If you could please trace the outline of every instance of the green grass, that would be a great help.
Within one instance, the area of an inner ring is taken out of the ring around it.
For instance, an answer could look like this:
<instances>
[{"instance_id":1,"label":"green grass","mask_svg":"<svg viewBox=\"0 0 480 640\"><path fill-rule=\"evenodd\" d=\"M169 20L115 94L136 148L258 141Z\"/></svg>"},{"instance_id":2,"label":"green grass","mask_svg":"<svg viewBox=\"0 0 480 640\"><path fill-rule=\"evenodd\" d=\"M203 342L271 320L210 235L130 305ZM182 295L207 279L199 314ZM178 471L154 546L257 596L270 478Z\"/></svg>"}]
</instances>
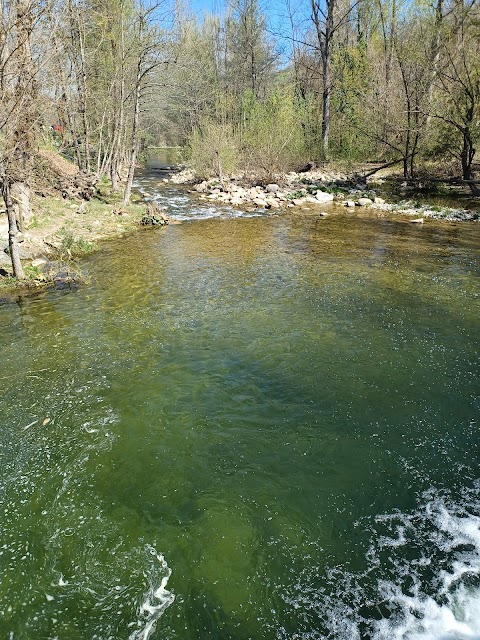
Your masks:
<instances>
[{"instance_id":1,"label":"green grass","mask_svg":"<svg viewBox=\"0 0 480 640\"><path fill-rule=\"evenodd\" d=\"M68 258L79 257L92 253L96 247L95 243L88 240L80 236L75 235L73 231L66 225L59 230L58 235L61 241L60 245L57 250L58 254L56 257L59 259L63 259L68 256Z\"/></svg>"},{"instance_id":2,"label":"green grass","mask_svg":"<svg viewBox=\"0 0 480 640\"><path fill-rule=\"evenodd\" d=\"M304 197L308 194L307 190L303 189L302 190L298 190L291 192L288 193L285 197L290 200L291 200Z\"/></svg>"},{"instance_id":3,"label":"green grass","mask_svg":"<svg viewBox=\"0 0 480 640\"><path fill-rule=\"evenodd\" d=\"M53 283L53 279L49 276L41 273L38 267L35 267L31 265L24 265L23 269L25 277L24 280L18 280L10 272L10 268L3 270L7 271L7 275L0 276L0 292L4 294L11 294L24 291L35 291Z\"/></svg>"}]
</instances>

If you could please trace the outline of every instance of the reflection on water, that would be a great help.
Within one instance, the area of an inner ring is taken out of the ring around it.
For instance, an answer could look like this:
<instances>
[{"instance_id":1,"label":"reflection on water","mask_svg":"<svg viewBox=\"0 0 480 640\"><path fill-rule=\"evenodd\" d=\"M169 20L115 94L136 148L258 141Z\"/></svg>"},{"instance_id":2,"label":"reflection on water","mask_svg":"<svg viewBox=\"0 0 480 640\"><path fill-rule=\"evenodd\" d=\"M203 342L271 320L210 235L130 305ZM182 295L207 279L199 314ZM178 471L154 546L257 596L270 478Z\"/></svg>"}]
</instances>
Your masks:
<instances>
[{"instance_id":1,"label":"reflection on water","mask_svg":"<svg viewBox=\"0 0 480 640\"><path fill-rule=\"evenodd\" d=\"M476 637L480 544L478 536L478 398L477 369L479 270L477 225L411 225L368 216L355 222L340 212L321 220L311 212L259 217L210 219L199 205L201 220L123 239L84 262L93 284L73 293L57 292L0 308L3 331L1 337L0 455L4 512L0 548L0 636L18 639L217 638L401 638ZM167 203L188 197L181 191L157 193L153 183L143 188ZM189 200L184 199L180 216L188 216Z\"/></svg>"},{"instance_id":2,"label":"reflection on water","mask_svg":"<svg viewBox=\"0 0 480 640\"><path fill-rule=\"evenodd\" d=\"M182 147L157 147L155 148L151 148L148 159L146 164L147 168L150 172L155 171L163 171L172 169L182 162Z\"/></svg>"}]
</instances>

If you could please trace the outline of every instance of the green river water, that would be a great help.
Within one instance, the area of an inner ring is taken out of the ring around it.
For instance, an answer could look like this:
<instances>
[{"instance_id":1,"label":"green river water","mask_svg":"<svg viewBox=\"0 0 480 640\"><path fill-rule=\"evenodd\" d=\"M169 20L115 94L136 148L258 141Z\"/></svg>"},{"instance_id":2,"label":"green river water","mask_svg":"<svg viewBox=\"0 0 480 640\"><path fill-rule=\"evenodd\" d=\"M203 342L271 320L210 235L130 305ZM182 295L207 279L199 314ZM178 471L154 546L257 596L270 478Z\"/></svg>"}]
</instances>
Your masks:
<instances>
[{"instance_id":1,"label":"green river water","mask_svg":"<svg viewBox=\"0 0 480 640\"><path fill-rule=\"evenodd\" d=\"M172 190L157 195L175 217L191 220L159 232L142 232L110 244L81 264L92 280L88 286L53 292L0 307L0 455L2 516L0 522L0 638L12 640L283 639L480 638L480 549L478 384L480 228L477 223L413 225L403 221L368 217L354 221L342 212L323 219L309 211L275 216L210 218L213 210L191 203L183 192Z\"/></svg>"}]
</instances>

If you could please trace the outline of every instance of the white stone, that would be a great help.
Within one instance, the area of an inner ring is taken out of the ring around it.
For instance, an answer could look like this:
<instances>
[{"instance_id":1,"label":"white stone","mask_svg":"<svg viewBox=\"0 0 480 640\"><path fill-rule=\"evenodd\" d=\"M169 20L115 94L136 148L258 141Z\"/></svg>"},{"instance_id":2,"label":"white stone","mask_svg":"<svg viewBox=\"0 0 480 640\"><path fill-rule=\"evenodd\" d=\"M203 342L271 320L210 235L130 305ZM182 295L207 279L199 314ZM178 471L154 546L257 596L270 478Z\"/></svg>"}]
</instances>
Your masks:
<instances>
[{"instance_id":1,"label":"white stone","mask_svg":"<svg viewBox=\"0 0 480 640\"><path fill-rule=\"evenodd\" d=\"M322 203L333 202L334 198L334 194L328 193L321 191L317 191L316 195L315 197L317 201Z\"/></svg>"},{"instance_id":2,"label":"white stone","mask_svg":"<svg viewBox=\"0 0 480 640\"><path fill-rule=\"evenodd\" d=\"M373 204L373 202L370 198L362 197L363 198L359 198L358 203L361 206L367 206Z\"/></svg>"},{"instance_id":3,"label":"white stone","mask_svg":"<svg viewBox=\"0 0 480 640\"><path fill-rule=\"evenodd\" d=\"M46 259L41 258L37 258L32 261L32 267L38 267L42 266L48 262Z\"/></svg>"},{"instance_id":4,"label":"white stone","mask_svg":"<svg viewBox=\"0 0 480 640\"><path fill-rule=\"evenodd\" d=\"M265 189L268 193L276 193L279 189L279 185L277 184L271 183L273 184L268 184Z\"/></svg>"},{"instance_id":5,"label":"white stone","mask_svg":"<svg viewBox=\"0 0 480 640\"><path fill-rule=\"evenodd\" d=\"M270 208L272 208L276 209L280 207L280 205L278 201L274 199L270 198L268 200L267 198L267 203Z\"/></svg>"}]
</instances>

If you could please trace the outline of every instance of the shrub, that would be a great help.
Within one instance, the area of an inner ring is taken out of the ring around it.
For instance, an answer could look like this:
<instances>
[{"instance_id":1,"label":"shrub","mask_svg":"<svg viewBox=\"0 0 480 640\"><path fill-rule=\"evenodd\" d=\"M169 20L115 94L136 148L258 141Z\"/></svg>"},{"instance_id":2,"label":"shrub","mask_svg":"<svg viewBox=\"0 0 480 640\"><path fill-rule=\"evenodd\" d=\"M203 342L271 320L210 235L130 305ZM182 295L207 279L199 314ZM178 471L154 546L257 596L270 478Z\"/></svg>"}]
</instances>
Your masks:
<instances>
[{"instance_id":1,"label":"shrub","mask_svg":"<svg viewBox=\"0 0 480 640\"><path fill-rule=\"evenodd\" d=\"M224 174L230 174L235 172L238 168L240 154L239 149L239 137L232 124L224 122L218 122L211 118L206 118L193 132L187 150L187 156L189 163L199 178L206 179L216 176L222 182Z\"/></svg>"},{"instance_id":2,"label":"shrub","mask_svg":"<svg viewBox=\"0 0 480 640\"><path fill-rule=\"evenodd\" d=\"M248 168L254 168L267 182L277 174L284 173L294 168L304 160L306 153L302 121L301 107L291 92L287 89L282 91L278 90L262 101L252 99L246 108L243 141L244 162Z\"/></svg>"}]
</instances>

